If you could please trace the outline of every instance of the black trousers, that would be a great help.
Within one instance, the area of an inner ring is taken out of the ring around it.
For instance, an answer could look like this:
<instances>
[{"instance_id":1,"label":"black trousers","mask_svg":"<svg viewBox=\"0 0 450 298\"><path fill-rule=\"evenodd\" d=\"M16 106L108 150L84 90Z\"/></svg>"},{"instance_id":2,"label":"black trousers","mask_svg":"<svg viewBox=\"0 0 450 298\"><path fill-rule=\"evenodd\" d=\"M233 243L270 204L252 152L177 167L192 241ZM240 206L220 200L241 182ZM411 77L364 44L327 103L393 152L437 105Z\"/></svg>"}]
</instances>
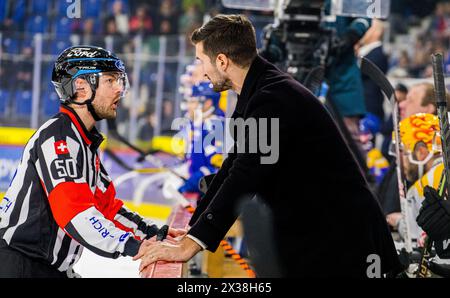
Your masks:
<instances>
[{"instance_id":1,"label":"black trousers","mask_svg":"<svg viewBox=\"0 0 450 298\"><path fill-rule=\"evenodd\" d=\"M4 241L0 240L0 278L68 278L66 272L61 272L52 266L41 261L32 259L18 251L14 250L4 243Z\"/></svg>"}]
</instances>

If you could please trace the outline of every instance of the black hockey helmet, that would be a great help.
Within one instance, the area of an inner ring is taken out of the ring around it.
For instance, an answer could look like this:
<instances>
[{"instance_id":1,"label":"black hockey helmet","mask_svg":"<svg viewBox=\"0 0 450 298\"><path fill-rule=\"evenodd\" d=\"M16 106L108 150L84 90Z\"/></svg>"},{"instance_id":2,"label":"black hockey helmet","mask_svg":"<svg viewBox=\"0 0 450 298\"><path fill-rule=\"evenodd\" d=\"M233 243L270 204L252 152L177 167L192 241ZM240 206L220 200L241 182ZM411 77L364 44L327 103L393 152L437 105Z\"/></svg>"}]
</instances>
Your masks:
<instances>
[{"instance_id":1,"label":"black hockey helmet","mask_svg":"<svg viewBox=\"0 0 450 298\"><path fill-rule=\"evenodd\" d=\"M109 51L100 47L90 46L74 46L64 50L59 56L53 67L52 76L52 82L62 103L71 103L80 104L74 102L75 94L74 80L80 77L85 79L89 84L93 92L92 98L82 103L88 105L89 110L97 121L101 119L96 115L91 103L95 96L95 91L98 87L99 75L104 72L119 72L123 81L123 96L129 86L124 64L121 60Z\"/></svg>"}]
</instances>

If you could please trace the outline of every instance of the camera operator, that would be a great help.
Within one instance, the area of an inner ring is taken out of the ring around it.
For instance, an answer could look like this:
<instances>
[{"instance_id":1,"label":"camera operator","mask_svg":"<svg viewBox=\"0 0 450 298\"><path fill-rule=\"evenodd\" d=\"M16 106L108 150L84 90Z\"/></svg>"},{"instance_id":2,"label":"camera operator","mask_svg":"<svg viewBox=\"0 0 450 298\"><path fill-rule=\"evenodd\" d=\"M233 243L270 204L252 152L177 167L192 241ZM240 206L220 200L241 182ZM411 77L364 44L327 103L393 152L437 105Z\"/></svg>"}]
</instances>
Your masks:
<instances>
[{"instance_id":1,"label":"camera operator","mask_svg":"<svg viewBox=\"0 0 450 298\"><path fill-rule=\"evenodd\" d=\"M311 1L297 0L285 1L281 11L276 9L274 23L266 27L263 46L259 54L290 74L314 93L318 95L323 77L329 86L327 94L327 102L350 147L357 158L360 167L366 170L365 159L365 153L360 142L359 121L365 116L366 111L361 74L354 49L357 43L371 26L371 21L367 18L358 18L343 16L336 16L332 12L330 0L315 0ZM324 72L314 73L318 66L324 67Z\"/></svg>"},{"instance_id":2,"label":"camera operator","mask_svg":"<svg viewBox=\"0 0 450 298\"><path fill-rule=\"evenodd\" d=\"M330 55L330 64L327 68L325 74L326 80L329 86L328 98L343 121L355 142L359 145L359 121L366 113L366 108L364 99L363 86L360 69L357 65L357 61L354 49L355 46L364 35L371 25L371 20L367 18L354 18L341 16L337 16L333 22L326 20L325 25L327 28L334 29L336 33ZM331 0L326 0L325 5L325 14L329 15L331 7Z\"/></svg>"}]
</instances>

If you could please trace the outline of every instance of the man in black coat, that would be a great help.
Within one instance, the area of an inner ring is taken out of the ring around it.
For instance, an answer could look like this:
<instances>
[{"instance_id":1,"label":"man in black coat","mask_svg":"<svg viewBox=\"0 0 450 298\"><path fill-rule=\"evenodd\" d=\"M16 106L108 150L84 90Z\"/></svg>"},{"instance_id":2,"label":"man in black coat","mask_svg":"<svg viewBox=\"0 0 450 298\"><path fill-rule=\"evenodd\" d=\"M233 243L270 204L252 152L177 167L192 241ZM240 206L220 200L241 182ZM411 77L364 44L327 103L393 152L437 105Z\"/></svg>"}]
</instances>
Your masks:
<instances>
[{"instance_id":1,"label":"man in black coat","mask_svg":"<svg viewBox=\"0 0 450 298\"><path fill-rule=\"evenodd\" d=\"M384 30L384 24L378 20L374 20L370 29L366 33L360 42L362 46L359 49L359 55L368 59L378 66L383 73L386 73L388 69L388 59L385 53L384 53L382 41ZM380 122L384 121L384 110L383 108L384 96L380 88L367 75L363 74L362 77L364 88L364 94L367 112L379 117Z\"/></svg>"},{"instance_id":2,"label":"man in black coat","mask_svg":"<svg viewBox=\"0 0 450 298\"><path fill-rule=\"evenodd\" d=\"M203 248L214 252L239 214L239 207L243 201L257 195L271 210L273 217L274 245L283 277L332 276L367 277L370 255L377 254L381 262L380 273L386 273L398 267L398 261L393 242L383 215L358 166L335 123L320 102L305 87L256 54L255 31L246 17L238 15L218 15L193 33L191 39L196 47L196 55L203 65L205 74L210 80L217 91L232 89L238 94L238 102L231 119L255 119L258 127L258 133L238 126L238 130L245 131L245 143L237 143L239 151L232 150L201 200L190 223L191 227L187 235L177 244L157 243L149 244L146 252L135 257L136 260L142 257L141 270L158 260L175 261L187 261ZM271 144L275 149L270 152L249 153L246 146L255 142L259 144ZM272 119L266 129L260 124L262 119ZM250 231L263 234L267 231Z\"/></svg>"}]
</instances>

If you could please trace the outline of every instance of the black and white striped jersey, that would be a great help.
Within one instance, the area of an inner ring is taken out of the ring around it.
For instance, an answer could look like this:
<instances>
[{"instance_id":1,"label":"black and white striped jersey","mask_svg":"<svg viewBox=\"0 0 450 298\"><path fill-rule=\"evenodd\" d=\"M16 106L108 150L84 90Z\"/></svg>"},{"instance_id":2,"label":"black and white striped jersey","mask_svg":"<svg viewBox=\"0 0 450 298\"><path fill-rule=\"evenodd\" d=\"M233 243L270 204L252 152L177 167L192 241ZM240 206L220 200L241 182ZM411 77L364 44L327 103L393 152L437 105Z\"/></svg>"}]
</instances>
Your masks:
<instances>
[{"instance_id":1,"label":"black and white striped jersey","mask_svg":"<svg viewBox=\"0 0 450 298\"><path fill-rule=\"evenodd\" d=\"M120 255L133 256L137 253L140 245L140 239L147 238L155 234L158 230L157 226L151 221L143 218L127 209L120 200L115 197L115 190L111 180L100 161L97 150L103 138L94 127L91 131L88 131L74 110L63 104L59 113L42 125L30 139L25 148L19 166L0 206L0 241L4 241L12 248L32 258L41 260L52 265L60 271L66 271L76 263L85 247L102 256L116 258Z\"/></svg>"}]
</instances>

